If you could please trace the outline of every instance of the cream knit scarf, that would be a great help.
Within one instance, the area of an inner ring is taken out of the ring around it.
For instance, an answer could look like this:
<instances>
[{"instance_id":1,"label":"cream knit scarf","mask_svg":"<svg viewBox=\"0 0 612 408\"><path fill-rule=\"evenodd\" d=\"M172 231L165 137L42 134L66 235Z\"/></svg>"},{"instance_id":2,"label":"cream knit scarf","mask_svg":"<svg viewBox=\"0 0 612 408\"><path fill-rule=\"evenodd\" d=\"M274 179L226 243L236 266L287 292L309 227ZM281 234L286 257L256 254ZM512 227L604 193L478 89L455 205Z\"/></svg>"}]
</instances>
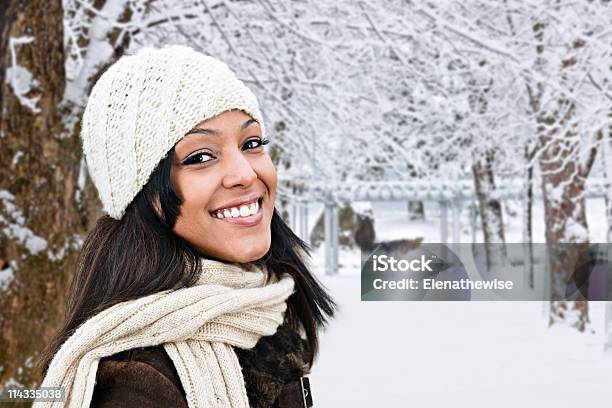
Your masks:
<instances>
[{"instance_id":1,"label":"cream knit scarf","mask_svg":"<svg viewBox=\"0 0 612 408\"><path fill-rule=\"evenodd\" d=\"M248 349L254 347L260 337L273 334L283 321L287 299L294 290L294 279L286 273L279 280L262 268L252 266L247 270L238 265L202 259L203 266L202 273L196 285L172 292L166 291L116 305L87 320L61 347L52 361L41 387L64 387L66 402L35 402L33 407L88 407L92 397L99 359L129 349L162 344L175 365L185 391L189 407L248 407L249 404L240 365L232 346Z\"/></svg>"}]
</instances>

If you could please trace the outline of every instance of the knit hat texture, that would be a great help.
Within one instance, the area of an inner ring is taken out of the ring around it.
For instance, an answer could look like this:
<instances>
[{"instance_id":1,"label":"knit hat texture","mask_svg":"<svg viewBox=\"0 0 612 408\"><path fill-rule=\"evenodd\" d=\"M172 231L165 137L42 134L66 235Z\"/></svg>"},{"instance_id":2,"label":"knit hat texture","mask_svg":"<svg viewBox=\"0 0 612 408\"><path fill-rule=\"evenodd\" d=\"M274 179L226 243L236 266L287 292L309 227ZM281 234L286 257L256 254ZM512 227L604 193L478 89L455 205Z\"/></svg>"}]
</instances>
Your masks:
<instances>
[{"instance_id":1,"label":"knit hat texture","mask_svg":"<svg viewBox=\"0 0 612 408\"><path fill-rule=\"evenodd\" d=\"M168 152L185 134L199 123L223 112L235 109L243 110L259 123L264 137L265 130L257 98L245 84L221 61L184 46L174 45L159 49L143 48L134 55L123 56L106 70L93 87L82 118L81 135L87 168L97 190L105 212L115 219L121 219L127 207L147 182L155 168Z\"/></svg>"}]
</instances>

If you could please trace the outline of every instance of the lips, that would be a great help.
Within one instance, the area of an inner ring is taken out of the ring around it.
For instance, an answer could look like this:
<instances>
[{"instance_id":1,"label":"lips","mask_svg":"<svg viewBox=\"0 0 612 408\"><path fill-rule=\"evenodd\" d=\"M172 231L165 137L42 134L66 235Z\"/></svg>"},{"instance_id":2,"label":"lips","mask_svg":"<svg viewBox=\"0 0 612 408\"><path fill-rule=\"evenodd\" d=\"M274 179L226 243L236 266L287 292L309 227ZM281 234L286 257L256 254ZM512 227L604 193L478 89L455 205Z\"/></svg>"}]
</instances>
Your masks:
<instances>
[{"instance_id":1,"label":"lips","mask_svg":"<svg viewBox=\"0 0 612 408\"><path fill-rule=\"evenodd\" d=\"M243 205L250 205L257 201L261 204L262 199L263 195L261 194L254 193L239 198L235 200L229 202L209 212L212 214L216 214L219 211L223 212L223 210L230 210L233 208L239 208Z\"/></svg>"},{"instance_id":2,"label":"lips","mask_svg":"<svg viewBox=\"0 0 612 408\"><path fill-rule=\"evenodd\" d=\"M211 214L214 219L219 222L231 224L238 226L249 227L254 226L259 224L263 218L263 209L260 205L264 198L261 198L250 203L245 203L238 207L232 207L223 209Z\"/></svg>"},{"instance_id":3,"label":"lips","mask_svg":"<svg viewBox=\"0 0 612 408\"><path fill-rule=\"evenodd\" d=\"M210 212L213 217L216 217L216 215L219 211L222 215L224 212L231 211L233 207L240 211L240 207L245 206L249 207L256 203L260 208L263 201L263 196L259 195L249 195L251 196L246 196L242 198L231 202Z\"/></svg>"}]
</instances>

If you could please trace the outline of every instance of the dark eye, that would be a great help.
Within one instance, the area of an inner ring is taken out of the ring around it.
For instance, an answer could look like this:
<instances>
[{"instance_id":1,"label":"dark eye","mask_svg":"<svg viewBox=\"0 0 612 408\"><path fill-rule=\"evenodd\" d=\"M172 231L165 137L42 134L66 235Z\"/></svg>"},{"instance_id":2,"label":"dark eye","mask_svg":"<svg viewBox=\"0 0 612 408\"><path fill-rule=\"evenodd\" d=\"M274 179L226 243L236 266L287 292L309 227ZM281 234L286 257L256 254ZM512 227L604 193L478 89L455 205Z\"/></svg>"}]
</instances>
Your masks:
<instances>
[{"instance_id":1,"label":"dark eye","mask_svg":"<svg viewBox=\"0 0 612 408\"><path fill-rule=\"evenodd\" d=\"M268 139L254 138L256 139L251 139L246 142L243 146L243 150L248 150L255 149L262 146L267 144L269 142Z\"/></svg>"},{"instance_id":2,"label":"dark eye","mask_svg":"<svg viewBox=\"0 0 612 408\"><path fill-rule=\"evenodd\" d=\"M204 152L200 152L193 155L186 159L183 163L185 165L204 163L212 159L214 157L208 153Z\"/></svg>"}]
</instances>

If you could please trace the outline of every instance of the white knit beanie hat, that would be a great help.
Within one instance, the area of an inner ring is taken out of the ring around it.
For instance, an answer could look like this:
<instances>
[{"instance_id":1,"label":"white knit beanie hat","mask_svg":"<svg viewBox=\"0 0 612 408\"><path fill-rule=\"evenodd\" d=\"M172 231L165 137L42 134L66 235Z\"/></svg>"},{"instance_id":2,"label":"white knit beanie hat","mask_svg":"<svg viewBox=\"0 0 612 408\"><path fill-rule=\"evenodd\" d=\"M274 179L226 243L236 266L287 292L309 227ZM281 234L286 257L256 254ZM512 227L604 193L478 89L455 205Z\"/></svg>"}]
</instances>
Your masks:
<instances>
[{"instance_id":1,"label":"white knit beanie hat","mask_svg":"<svg viewBox=\"0 0 612 408\"><path fill-rule=\"evenodd\" d=\"M134 55L122 57L105 71L93 87L82 120L81 136L88 171L97 189L105 211L113 218L121 219L127 207L146 183L157 165L183 136L200 122L232 109L241 109L258 121L265 138L263 120L256 97L223 62L184 46L173 45L161 49L143 48Z\"/></svg>"}]
</instances>

